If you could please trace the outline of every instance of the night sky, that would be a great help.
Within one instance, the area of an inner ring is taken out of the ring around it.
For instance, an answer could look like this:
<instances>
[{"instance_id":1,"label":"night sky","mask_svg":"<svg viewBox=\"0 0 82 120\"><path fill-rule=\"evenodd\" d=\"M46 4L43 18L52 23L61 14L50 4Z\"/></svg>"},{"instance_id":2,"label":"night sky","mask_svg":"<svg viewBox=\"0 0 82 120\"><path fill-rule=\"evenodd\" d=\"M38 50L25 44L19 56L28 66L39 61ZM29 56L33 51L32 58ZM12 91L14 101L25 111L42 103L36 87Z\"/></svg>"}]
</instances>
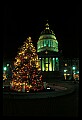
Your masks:
<instances>
[{"instance_id":1,"label":"night sky","mask_svg":"<svg viewBox=\"0 0 82 120\"><path fill-rule=\"evenodd\" d=\"M46 22L47 19L50 26L50 27L54 32L59 43L60 50L62 50L64 56L67 57L79 57L79 34L80 16L80 8L79 3L74 2L72 3L67 2L63 4L62 2L56 3L55 2L53 3L49 1L49 3L39 2L40 3L35 2L29 3L12 3L14 2L4 4L4 12L3 17L4 27L3 36L4 34L3 49L3 59L5 60L9 60L14 59L17 54L18 48L20 48L23 44L27 37L31 36L33 43L36 48L37 42L41 32L44 30Z\"/></svg>"}]
</instances>

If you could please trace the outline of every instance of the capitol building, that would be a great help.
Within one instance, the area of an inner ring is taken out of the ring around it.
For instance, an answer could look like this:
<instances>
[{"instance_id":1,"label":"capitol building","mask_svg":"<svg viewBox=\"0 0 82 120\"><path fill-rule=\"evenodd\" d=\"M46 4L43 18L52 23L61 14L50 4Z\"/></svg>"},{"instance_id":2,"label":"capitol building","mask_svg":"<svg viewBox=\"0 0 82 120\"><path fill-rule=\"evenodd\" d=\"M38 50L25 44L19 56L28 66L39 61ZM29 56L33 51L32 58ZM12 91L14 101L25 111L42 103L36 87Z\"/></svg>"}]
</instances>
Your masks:
<instances>
[{"instance_id":1,"label":"capitol building","mask_svg":"<svg viewBox=\"0 0 82 120\"><path fill-rule=\"evenodd\" d=\"M45 29L41 32L39 39L37 43L37 52L40 64L41 70L43 74L43 77L48 79L49 78L55 78L57 79L63 77L62 74L62 65L61 67L62 63L62 56L61 54L63 53L59 52L58 45L58 41L56 37L54 32L49 28L49 24L48 23L45 25Z\"/></svg>"},{"instance_id":2,"label":"capitol building","mask_svg":"<svg viewBox=\"0 0 82 120\"><path fill-rule=\"evenodd\" d=\"M59 46L58 41L55 34L50 28L48 23L47 22L44 29L41 33L39 39L37 43L37 52L38 56L41 69L41 72L42 70L44 81L46 78L46 80L50 79L49 80L51 79L58 80L62 79L61 80L65 79L66 80L71 80L73 78L79 80L79 58L75 58L71 59L67 58L63 58L62 52L60 51L59 50Z\"/></svg>"}]
</instances>

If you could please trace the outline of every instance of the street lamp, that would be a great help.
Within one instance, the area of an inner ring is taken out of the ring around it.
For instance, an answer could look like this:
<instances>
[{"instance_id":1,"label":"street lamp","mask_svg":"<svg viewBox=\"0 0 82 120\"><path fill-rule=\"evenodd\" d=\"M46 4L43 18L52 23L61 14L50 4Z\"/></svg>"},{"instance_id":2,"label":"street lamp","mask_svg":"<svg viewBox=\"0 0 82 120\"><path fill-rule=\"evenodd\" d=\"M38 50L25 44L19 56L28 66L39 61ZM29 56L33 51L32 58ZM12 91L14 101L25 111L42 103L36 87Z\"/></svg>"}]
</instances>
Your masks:
<instances>
[{"instance_id":1,"label":"street lamp","mask_svg":"<svg viewBox=\"0 0 82 120\"><path fill-rule=\"evenodd\" d=\"M7 77L6 70L7 72L7 67L3 67L3 80L6 80L7 78Z\"/></svg>"},{"instance_id":2,"label":"street lamp","mask_svg":"<svg viewBox=\"0 0 82 120\"><path fill-rule=\"evenodd\" d=\"M75 70L75 66L74 65L72 69Z\"/></svg>"},{"instance_id":3,"label":"street lamp","mask_svg":"<svg viewBox=\"0 0 82 120\"><path fill-rule=\"evenodd\" d=\"M77 74L79 74L79 71L77 71Z\"/></svg>"},{"instance_id":4,"label":"street lamp","mask_svg":"<svg viewBox=\"0 0 82 120\"><path fill-rule=\"evenodd\" d=\"M7 69L7 67L4 67L3 70L6 71Z\"/></svg>"}]
</instances>

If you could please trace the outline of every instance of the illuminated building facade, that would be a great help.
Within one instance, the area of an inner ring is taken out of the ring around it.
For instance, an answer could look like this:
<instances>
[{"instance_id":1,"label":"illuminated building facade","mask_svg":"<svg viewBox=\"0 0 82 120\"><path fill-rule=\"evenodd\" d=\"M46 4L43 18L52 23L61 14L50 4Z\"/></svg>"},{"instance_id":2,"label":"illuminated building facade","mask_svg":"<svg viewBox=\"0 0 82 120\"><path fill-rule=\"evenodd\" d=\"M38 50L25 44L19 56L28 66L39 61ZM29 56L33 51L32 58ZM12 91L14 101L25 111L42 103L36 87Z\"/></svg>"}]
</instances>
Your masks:
<instances>
[{"instance_id":1,"label":"illuminated building facade","mask_svg":"<svg viewBox=\"0 0 82 120\"><path fill-rule=\"evenodd\" d=\"M66 58L63 59L63 64L64 76L65 80L71 80L72 79L79 80L79 58L74 58L72 59Z\"/></svg>"},{"instance_id":2,"label":"illuminated building facade","mask_svg":"<svg viewBox=\"0 0 82 120\"><path fill-rule=\"evenodd\" d=\"M48 78L55 77L59 76L60 78L61 64L62 66L61 61L61 54L58 49L58 42L54 33L52 30L50 30L48 22L45 26L44 32L43 30L41 33L39 39L37 43L37 50L38 56L40 63L42 73L43 71L43 76L48 77Z\"/></svg>"}]
</instances>

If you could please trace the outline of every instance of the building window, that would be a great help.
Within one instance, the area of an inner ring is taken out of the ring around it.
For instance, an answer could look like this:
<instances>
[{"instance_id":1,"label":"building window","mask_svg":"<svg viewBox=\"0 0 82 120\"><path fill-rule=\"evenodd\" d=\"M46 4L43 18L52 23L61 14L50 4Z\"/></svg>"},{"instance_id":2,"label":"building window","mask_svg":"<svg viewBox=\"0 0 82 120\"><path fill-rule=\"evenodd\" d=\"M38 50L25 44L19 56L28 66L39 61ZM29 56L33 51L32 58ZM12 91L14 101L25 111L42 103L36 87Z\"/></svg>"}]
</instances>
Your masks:
<instances>
[{"instance_id":1,"label":"building window","mask_svg":"<svg viewBox=\"0 0 82 120\"><path fill-rule=\"evenodd\" d=\"M51 41L51 47L53 47L53 41Z\"/></svg>"},{"instance_id":2,"label":"building window","mask_svg":"<svg viewBox=\"0 0 82 120\"><path fill-rule=\"evenodd\" d=\"M46 45L46 40L44 40L44 48Z\"/></svg>"},{"instance_id":3,"label":"building window","mask_svg":"<svg viewBox=\"0 0 82 120\"><path fill-rule=\"evenodd\" d=\"M50 39L49 42L48 46L50 47Z\"/></svg>"},{"instance_id":4,"label":"building window","mask_svg":"<svg viewBox=\"0 0 82 120\"><path fill-rule=\"evenodd\" d=\"M45 66L45 71L48 71L48 66L49 62L48 64L48 58L45 58L45 64L44 62Z\"/></svg>"},{"instance_id":5,"label":"building window","mask_svg":"<svg viewBox=\"0 0 82 120\"><path fill-rule=\"evenodd\" d=\"M48 71L48 64L46 64L45 67L46 67L45 70Z\"/></svg>"}]
</instances>

